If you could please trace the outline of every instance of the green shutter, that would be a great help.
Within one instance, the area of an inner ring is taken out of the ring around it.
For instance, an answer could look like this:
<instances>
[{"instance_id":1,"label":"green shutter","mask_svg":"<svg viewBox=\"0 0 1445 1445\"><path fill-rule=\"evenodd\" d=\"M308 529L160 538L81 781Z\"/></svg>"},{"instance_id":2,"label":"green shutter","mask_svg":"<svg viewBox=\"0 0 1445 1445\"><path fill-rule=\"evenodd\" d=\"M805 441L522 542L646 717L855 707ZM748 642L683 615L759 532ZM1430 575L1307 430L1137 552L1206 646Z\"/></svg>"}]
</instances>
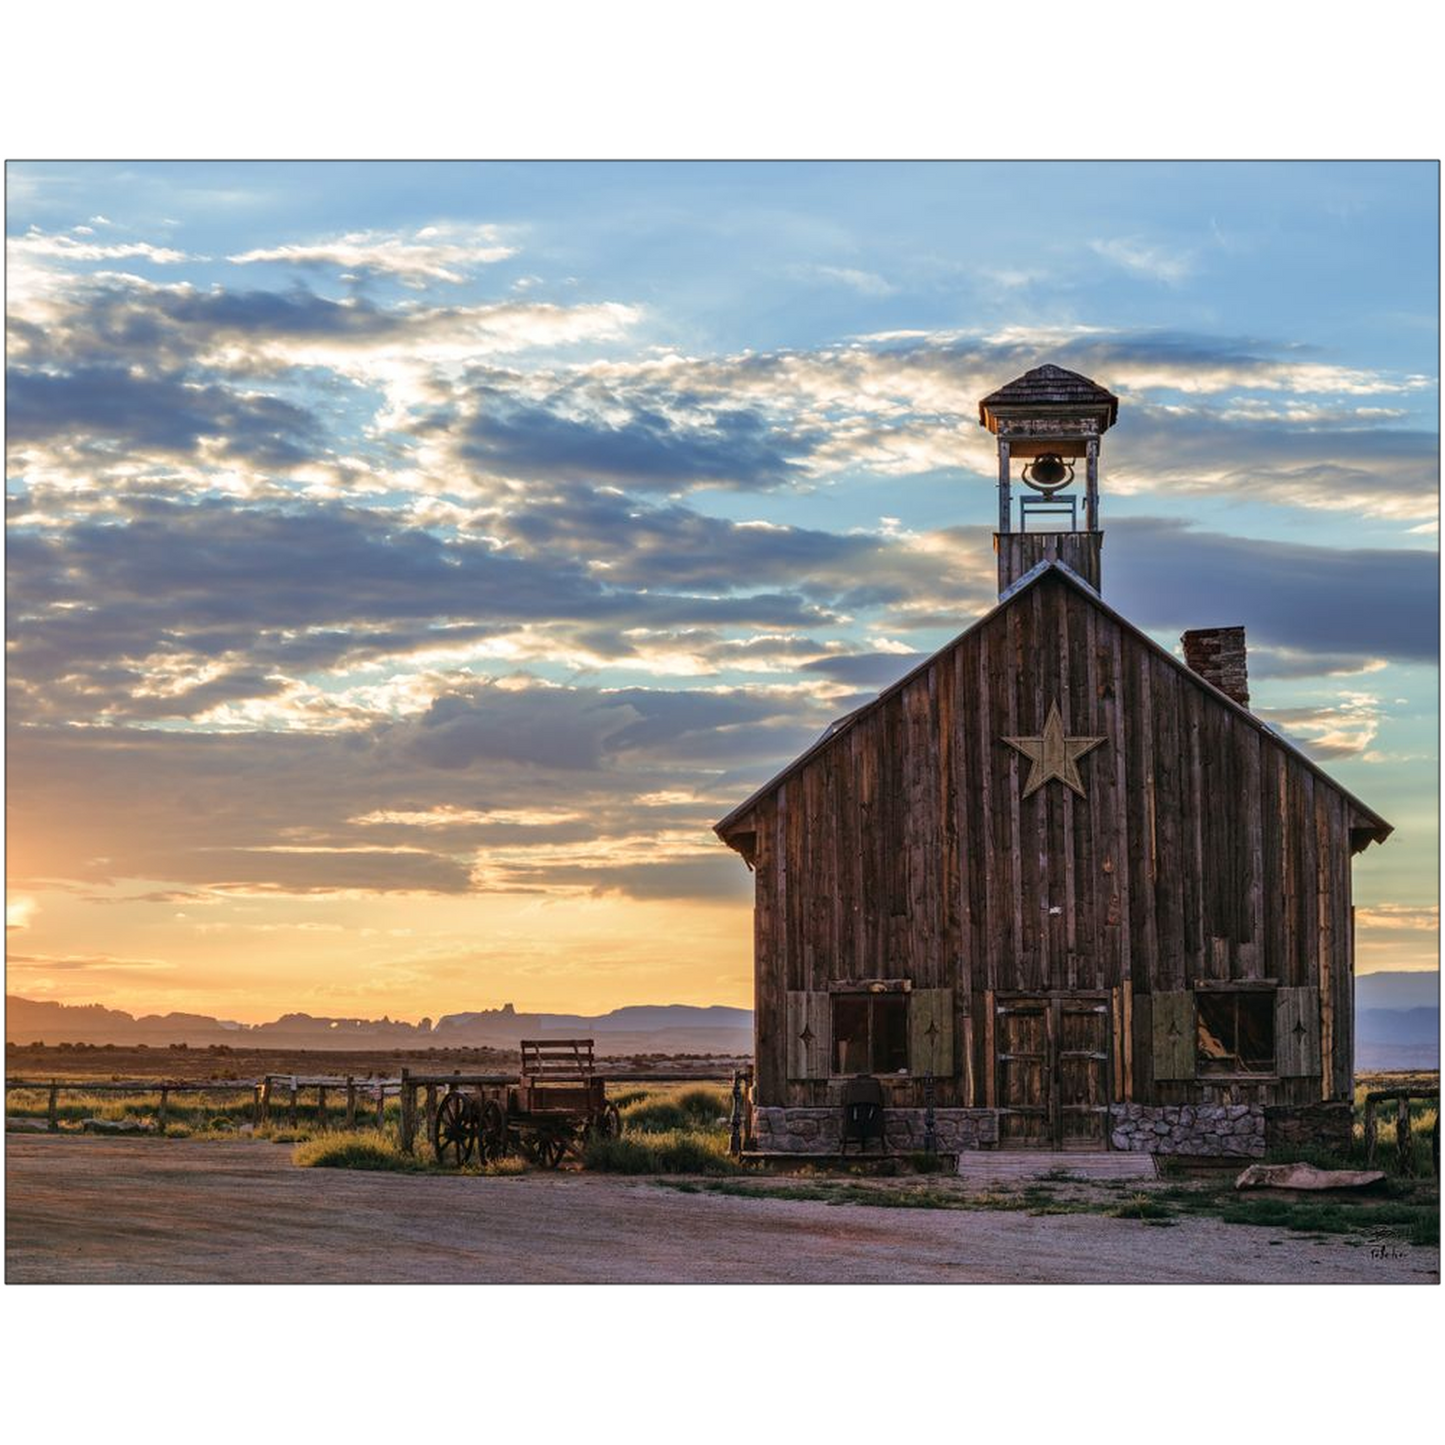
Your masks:
<instances>
[{"instance_id":1,"label":"green shutter","mask_svg":"<svg viewBox=\"0 0 1445 1445\"><path fill-rule=\"evenodd\" d=\"M830 999L828 993L791 991L787 995L787 1078L792 1079L826 1079L829 1075L831 1039Z\"/></svg>"},{"instance_id":2,"label":"green shutter","mask_svg":"<svg viewBox=\"0 0 1445 1445\"><path fill-rule=\"evenodd\" d=\"M931 1075L938 1078L951 1078L954 1073L954 1048L953 990L946 988L915 989L908 995L909 1043L909 1073L916 1077Z\"/></svg>"},{"instance_id":3,"label":"green shutter","mask_svg":"<svg viewBox=\"0 0 1445 1445\"><path fill-rule=\"evenodd\" d=\"M1196 1023L1194 995L1189 991L1157 993L1152 994L1152 1030L1154 1077L1159 1080L1188 1080L1196 1077Z\"/></svg>"},{"instance_id":4,"label":"green shutter","mask_svg":"<svg viewBox=\"0 0 1445 1445\"><path fill-rule=\"evenodd\" d=\"M1277 989L1275 1004L1275 1051L1277 1072L1282 1077L1318 1077L1322 1075L1320 998L1318 989L1313 987L1291 987Z\"/></svg>"}]
</instances>

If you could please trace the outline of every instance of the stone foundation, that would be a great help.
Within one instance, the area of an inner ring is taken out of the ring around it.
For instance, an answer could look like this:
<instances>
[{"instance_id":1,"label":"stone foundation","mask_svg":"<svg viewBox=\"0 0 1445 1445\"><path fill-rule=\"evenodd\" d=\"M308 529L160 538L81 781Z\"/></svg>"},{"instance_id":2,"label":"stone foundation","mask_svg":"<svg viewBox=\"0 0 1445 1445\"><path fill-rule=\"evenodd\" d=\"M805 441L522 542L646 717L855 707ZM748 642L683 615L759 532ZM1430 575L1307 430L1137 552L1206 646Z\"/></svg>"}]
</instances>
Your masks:
<instances>
[{"instance_id":1,"label":"stone foundation","mask_svg":"<svg viewBox=\"0 0 1445 1445\"><path fill-rule=\"evenodd\" d=\"M1167 1105L1115 1104L1111 1109L1111 1146L1114 1150L1184 1156L1262 1158L1268 1149L1326 1148L1343 1153L1351 1143L1352 1111L1348 1102L1294 1106L1265 1106L1257 1104ZM842 1108L832 1107L757 1107L754 1112L754 1145L760 1152L831 1155L841 1152ZM944 1154L997 1146L999 1116L990 1109L939 1108L934 1112L937 1149ZM885 1146L888 1153L904 1154L924 1149L924 1110L920 1108L885 1108Z\"/></svg>"},{"instance_id":2,"label":"stone foundation","mask_svg":"<svg viewBox=\"0 0 1445 1445\"><path fill-rule=\"evenodd\" d=\"M1266 1119L1263 1105L1160 1105L1118 1104L1111 1109L1112 1147L1116 1150L1170 1155L1263 1157L1266 1149Z\"/></svg>"},{"instance_id":3,"label":"stone foundation","mask_svg":"<svg viewBox=\"0 0 1445 1445\"><path fill-rule=\"evenodd\" d=\"M1353 1131L1353 1108L1348 1101L1318 1103L1304 1106L1266 1106L1265 1111L1265 1138L1268 1149L1296 1150L1306 1147L1324 1148L1338 1154L1345 1154L1351 1146Z\"/></svg>"},{"instance_id":4,"label":"stone foundation","mask_svg":"<svg viewBox=\"0 0 1445 1445\"><path fill-rule=\"evenodd\" d=\"M791 1107L759 1107L754 1110L754 1147L763 1152L834 1154L841 1152L842 1110L838 1106L821 1108ZM997 1140L997 1116L993 1111L950 1108L935 1109L935 1134L939 1152L952 1153L993 1145ZM921 1108L884 1108L885 1144L888 1153L904 1154L924 1149L925 1110ZM877 1150L877 1141L870 1141L869 1150Z\"/></svg>"}]
</instances>

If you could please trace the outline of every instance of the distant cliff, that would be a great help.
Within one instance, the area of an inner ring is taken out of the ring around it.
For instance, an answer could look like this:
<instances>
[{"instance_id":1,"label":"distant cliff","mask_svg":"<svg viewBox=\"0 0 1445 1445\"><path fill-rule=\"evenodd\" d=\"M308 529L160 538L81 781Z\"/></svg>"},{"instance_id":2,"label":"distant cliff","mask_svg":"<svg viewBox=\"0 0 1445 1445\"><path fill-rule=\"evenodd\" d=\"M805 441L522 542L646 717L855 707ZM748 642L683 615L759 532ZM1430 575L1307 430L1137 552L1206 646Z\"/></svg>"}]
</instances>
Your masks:
<instances>
[{"instance_id":1,"label":"distant cliff","mask_svg":"<svg viewBox=\"0 0 1445 1445\"><path fill-rule=\"evenodd\" d=\"M1414 972L1392 971L1359 976L1356 981L1356 1068L1365 1070L1439 1069L1439 972Z\"/></svg>"},{"instance_id":2,"label":"distant cliff","mask_svg":"<svg viewBox=\"0 0 1445 1445\"><path fill-rule=\"evenodd\" d=\"M97 1005L71 1005L6 996L6 1038L10 1043L70 1043L165 1046L179 1042L195 1048L221 1044L242 1048L344 1049L484 1046L514 1048L522 1037L571 1036L596 1037L600 1052L747 1054L752 1047L752 1016L749 1010L716 1006L652 1005L625 1007L603 1015L518 1014L511 1004L495 1009L452 1014L414 1024L388 1018L322 1017L293 1012L267 1023L248 1025L190 1013L136 1016Z\"/></svg>"}]
</instances>

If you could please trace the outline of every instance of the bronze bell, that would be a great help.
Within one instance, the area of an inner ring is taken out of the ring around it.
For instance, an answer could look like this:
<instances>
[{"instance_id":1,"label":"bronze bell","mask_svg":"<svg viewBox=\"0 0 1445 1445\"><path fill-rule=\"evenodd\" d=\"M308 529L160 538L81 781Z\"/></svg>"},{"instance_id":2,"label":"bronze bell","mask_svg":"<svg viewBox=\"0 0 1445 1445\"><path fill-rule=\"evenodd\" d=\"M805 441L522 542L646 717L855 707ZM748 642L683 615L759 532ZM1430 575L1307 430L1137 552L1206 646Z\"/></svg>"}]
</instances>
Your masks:
<instances>
[{"instance_id":1,"label":"bronze bell","mask_svg":"<svg viewBox=\"0 0 1445 1445\"><path fill-rule=\"evenodd\" d=\"M1057 454L1043 454L1023 469L1023 481L1041 491L1051 492L1073 481L1074 469Z\"/></svg>"}]
</instances>

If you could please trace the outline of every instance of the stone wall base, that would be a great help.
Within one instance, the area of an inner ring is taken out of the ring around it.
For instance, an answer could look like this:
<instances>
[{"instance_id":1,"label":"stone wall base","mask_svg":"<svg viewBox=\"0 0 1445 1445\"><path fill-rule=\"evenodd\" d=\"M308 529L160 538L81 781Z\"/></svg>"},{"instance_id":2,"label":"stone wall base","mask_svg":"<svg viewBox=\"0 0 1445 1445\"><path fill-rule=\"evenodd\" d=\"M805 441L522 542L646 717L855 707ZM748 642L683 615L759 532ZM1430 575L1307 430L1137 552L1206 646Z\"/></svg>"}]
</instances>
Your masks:
<instances>
[{"instance_id":1,"label":"stone wall base","mask_svg":"<svg viewBox=\"0 0 1445 1445\"><path fill-rule=\"evenodd\" d=\"M762 1152L836 1154L841 1151L842 1108L774 1107L754 1109L754 1138L756 1148ZM994 1144L997 1140L997 1117L994 1111L951 1108L935 1109L935 1129L938 1151L952 1153ZM885 1144L888 1153L904 1154L924 1149L925 1110L921 1108L884 1108ZM876 1141L869 1148L876 1150Z\"/></svg>"},{"instance_id":2,"label":"stone wall base","mask_svg":"<svg viewBox=\"0 0 1445 1445\"><path fill-rule=\"evenodd\" d=\"M1210 1105L1145 1105L1131 1104L1113 1105L1111 1145L1115 1150L1201 1157L1263 1157L1266 1148L1264 1108L1254 1104Z\"/></svg>"},{"instance_id":3,"label":"stone wall base","mask_svg":"<svg viewBox=\"0 0 1445 1445\"><path fill-rule=\"evenodd\" d=\"M1110 1108L1111 1146L1114 1150L1179 1156L1261 1158L1268 1149L1316 1146L1343 1153L1350 1144L1353 1114L1348 1101L1301 1106L1116 1104ZM764 1107L754 1109L754 1145L763 1153L832 1155L841 1152L841 1107ZM938 1151L946 1153L996 1147L999 1135L996 1110L941 1108L934 1111ZM924 1149L925 1111L921 1108L884 1108L886 1152L903 1155Z\"/></svg>"}]
</instances>

